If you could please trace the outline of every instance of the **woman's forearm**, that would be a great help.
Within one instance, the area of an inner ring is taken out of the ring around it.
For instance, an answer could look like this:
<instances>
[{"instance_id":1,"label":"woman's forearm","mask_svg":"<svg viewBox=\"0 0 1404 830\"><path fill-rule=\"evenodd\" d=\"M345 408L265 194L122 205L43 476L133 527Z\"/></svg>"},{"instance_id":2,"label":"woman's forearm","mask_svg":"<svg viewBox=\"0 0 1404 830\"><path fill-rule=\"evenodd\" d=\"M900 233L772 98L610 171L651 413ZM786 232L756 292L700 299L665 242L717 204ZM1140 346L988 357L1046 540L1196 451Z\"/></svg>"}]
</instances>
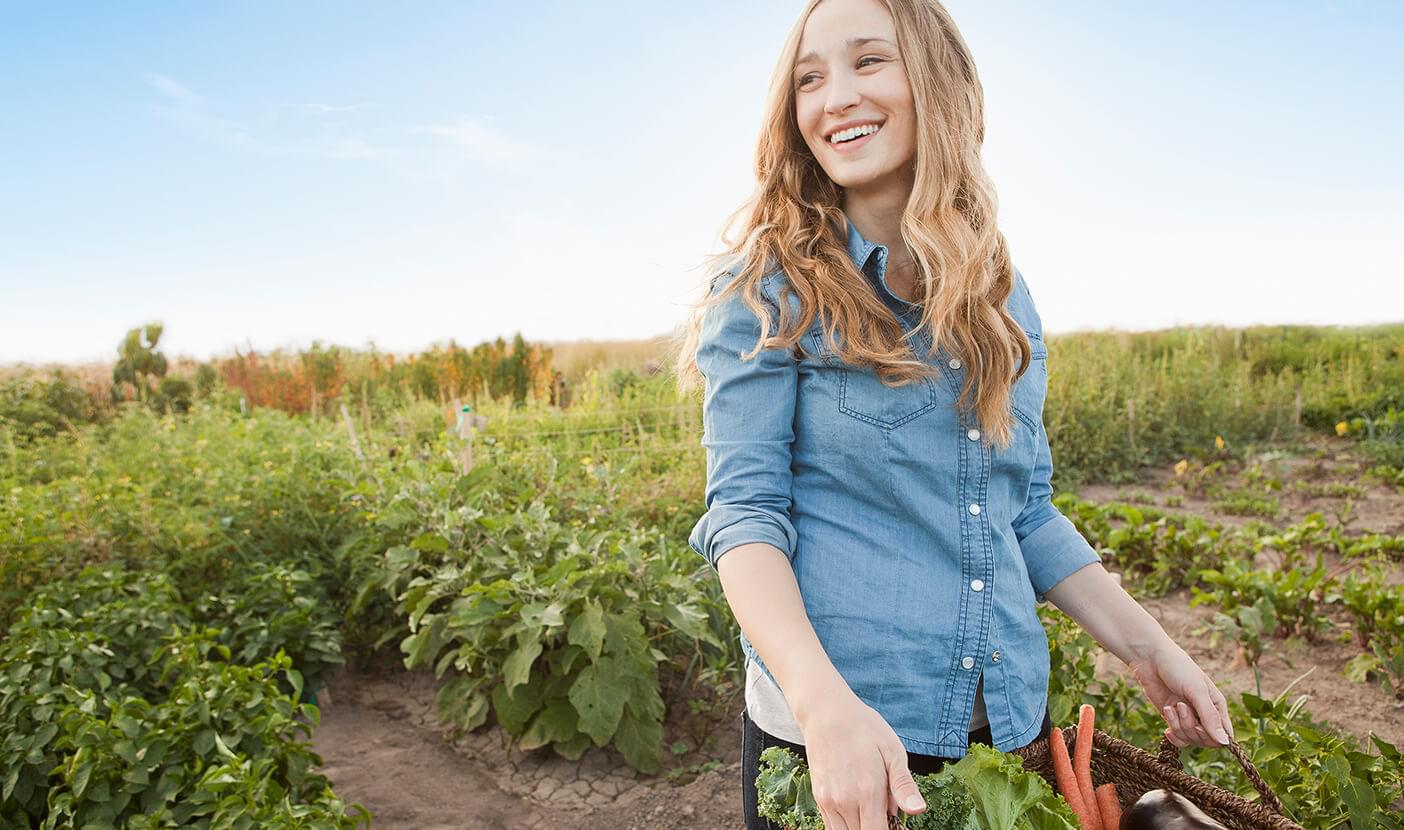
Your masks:
<instances>
[{"instance_id":1,"label":"woman's forearm","mask_svg":"<svg viewBox=\"0 0 1404 830\"><path fill-rule=\"evenodd\" d=\"M831 662L809 621L791 564L781 550L768 543L757 542L738 546L717 559L718 571L725 596L739 625L777 681L797 722L802 727L815 702L853 694Z\"/></svg>"},{"instance_id":2,"label":"woman's forearm","mask_svg":"<svg viewBox=\"0 0 1404 830\"><path fill-rule=\"evenodd\" d=\"M1146 658L1157 650L1174 643L1162 627L1135 599L1131 597L1100 563L1094 563L1079 569L1056 584L1046 592L1046 598L1075 621L1102 646L1129 665Z\"/></svg>"}]
</instances>

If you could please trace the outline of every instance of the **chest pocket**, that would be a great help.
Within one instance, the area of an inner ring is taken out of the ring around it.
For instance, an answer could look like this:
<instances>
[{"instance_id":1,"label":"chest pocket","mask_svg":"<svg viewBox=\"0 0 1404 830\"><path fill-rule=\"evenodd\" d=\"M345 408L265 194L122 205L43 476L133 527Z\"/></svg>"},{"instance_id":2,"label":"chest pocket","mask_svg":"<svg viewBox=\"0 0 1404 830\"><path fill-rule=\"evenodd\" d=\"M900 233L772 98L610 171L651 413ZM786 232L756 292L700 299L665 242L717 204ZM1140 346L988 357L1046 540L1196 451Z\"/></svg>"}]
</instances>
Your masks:
<instances>
[{"instance_id":1,"label":"chest pocket","mask_svg":"<svg viewBox=\"0 0 1404 830\"><path fill-rule=\"evenodd\" d=\"M1017 419L1036 436L1041 428L1048 378L1046 345L1040 336L1026 330L1031 350L1031 359L1029 367L1015 384L1012 391L1012 410Z\"/></svg>"},{"instance_id":2,"label":"chest pocket","mask_svg":"<svg viewBox=\"0 0 1404 830\"><path fill-rule=\"evenodd\" d=\"M913 383L895 387L886 386L871 367L854 366L843 362L829 345L817 324L810 332L812 348L824 366L833 371L838 385L838 408L841 413L884 429L895 429L935 408L940 400L936 384L931 378L923 378Z\"/></svg>"}]
</instances>

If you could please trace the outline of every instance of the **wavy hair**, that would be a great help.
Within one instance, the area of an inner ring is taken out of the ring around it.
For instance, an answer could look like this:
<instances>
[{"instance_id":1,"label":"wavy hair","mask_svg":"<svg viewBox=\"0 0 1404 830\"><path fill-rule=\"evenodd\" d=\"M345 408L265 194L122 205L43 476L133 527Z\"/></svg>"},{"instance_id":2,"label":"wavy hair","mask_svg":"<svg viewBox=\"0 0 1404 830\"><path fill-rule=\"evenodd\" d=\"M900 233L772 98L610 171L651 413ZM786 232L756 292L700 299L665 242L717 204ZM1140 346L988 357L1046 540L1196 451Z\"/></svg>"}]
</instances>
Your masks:
<instances>
[{"instance_id":1,"label":"wavy hair","mask_svg":"<svg viewBox=\"0 0 1404 830\"><path fill-rule=\"evenodd\" d=\"M939 346L963 357L968 369L956 406L975 413L988 439L1003 449L1011 442L1010 389L1030 364L1031 348L1024 330L1003 307L1015 283L1006 241L996 225L997 196L980 160L984 131L983 93L969 49L947 10L936 0L883 0L892 15L901 58L912 90L916 119L915 183L901 217L901 233L916 268L915 290L922 309L919 327L929 334L932 358ZM939 374L939 369L917 358L901 325L853 263L847 251L847 218L842 209L843 188L830 179L808 147L797 127L792 73L805 23L822 0L810 0L787 37L771 78L755 160L756 187L751 197L725 220L721 238L726 250L705 258L710 275L733 269L737 276L718 294L708 293L692 307L673 356L679 389L686 393L702 382L695 358L705 310L737 290L761 322L761 338L744 359L751 359L763 348L794 348L818 314L831 347L846 364L872 367L885 385L898 386ZM790 315L789 302L780 302L779 332L767 338L772 319L760 297L760 281L778 269L785 273L784 292L799 299L799 315Z\"/></svg>"}]
</instances>

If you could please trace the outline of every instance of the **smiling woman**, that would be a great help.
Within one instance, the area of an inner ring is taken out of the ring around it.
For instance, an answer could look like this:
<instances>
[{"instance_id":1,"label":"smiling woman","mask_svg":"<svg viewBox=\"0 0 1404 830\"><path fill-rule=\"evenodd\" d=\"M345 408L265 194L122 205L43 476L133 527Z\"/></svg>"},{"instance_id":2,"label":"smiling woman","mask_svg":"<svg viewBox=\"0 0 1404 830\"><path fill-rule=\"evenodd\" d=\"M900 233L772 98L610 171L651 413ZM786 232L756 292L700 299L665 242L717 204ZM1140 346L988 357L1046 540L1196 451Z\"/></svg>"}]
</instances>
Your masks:
<instances>
[{"instance_id":1,"label":"smiling woman","mask_svg":"<svg viewBox=\"0 0 1404 830\"><path fill-rule=\"evenodd\" d=\"M813 48L798 60L794 71L796 94L795 114L798 128L813 156L821 160L830 178L842 188L860 184L867 188L903 186L910 190L916 144L915 114L912 91L895 42L889 37L875 36L832 37L854 25L862 25L850 14L823 14L812 15L805 39L818 44L830 40L844 44L835 54L825 54ZM857 152L870 144L869 152Z\"/></svg>"},{"instance_id":2,"label":"smiling woman","mask_svg":"<svg viewBox=\"0 0 1404 830\"><path fill-rule=\"evenodd\" d=\"M811 0L785 43L772 80L756 158L757 192L731 220L743 220L738 242L729 241L679 345L678 376L684 391L702 379L707 511L692 529L689 544L715 568L740 629L748 676L742 727L742 800L748 828L771 827L757 816L755 782L759 754L768 746L787 746L807 760L824 825L831 830L880 830L892 814L926 809L911 773L936 771L979 741L1008 752L1048 734L1049 649L1035 603L1047 597L1133 668L1179 744L1222 742L1227 703L1210 680L1101 566L1098 554L1051 502L1052 459L1043 417L1049 354L1034 299L997 226L994 189L982 167L983 96L970 52L946 10L935 0Z\"/></svg>"}]
</instances>

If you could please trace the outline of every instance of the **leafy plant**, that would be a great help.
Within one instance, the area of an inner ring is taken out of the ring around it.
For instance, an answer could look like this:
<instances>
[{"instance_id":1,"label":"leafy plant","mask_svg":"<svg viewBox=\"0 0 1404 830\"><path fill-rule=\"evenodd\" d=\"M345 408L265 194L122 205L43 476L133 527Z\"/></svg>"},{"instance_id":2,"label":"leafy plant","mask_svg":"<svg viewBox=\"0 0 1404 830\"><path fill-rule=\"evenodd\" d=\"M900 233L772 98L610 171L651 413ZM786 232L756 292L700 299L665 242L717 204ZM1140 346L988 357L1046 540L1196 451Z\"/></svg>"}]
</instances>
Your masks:
<instances>
[{"instance_id":1,"label":"leafy plant","mask_svg":"<svg viewBox=\"0 0 1404 830\"><path fill-rule=\"evenodd\" d=\"M926 811L915 815L900 813L894 825L912 830L934 830L988 828L999 830L1075 830L1080 824L1069 806L1040 775L1024 770L1021 758L982 744L971 744L965 756L936 773L913 776L926 805ZM803 761L785 747L769 747L761 753L756 785L758 814L792 830L820 830L824 825L812 792L810 775Z\"/></svg>"}]
</instances>

